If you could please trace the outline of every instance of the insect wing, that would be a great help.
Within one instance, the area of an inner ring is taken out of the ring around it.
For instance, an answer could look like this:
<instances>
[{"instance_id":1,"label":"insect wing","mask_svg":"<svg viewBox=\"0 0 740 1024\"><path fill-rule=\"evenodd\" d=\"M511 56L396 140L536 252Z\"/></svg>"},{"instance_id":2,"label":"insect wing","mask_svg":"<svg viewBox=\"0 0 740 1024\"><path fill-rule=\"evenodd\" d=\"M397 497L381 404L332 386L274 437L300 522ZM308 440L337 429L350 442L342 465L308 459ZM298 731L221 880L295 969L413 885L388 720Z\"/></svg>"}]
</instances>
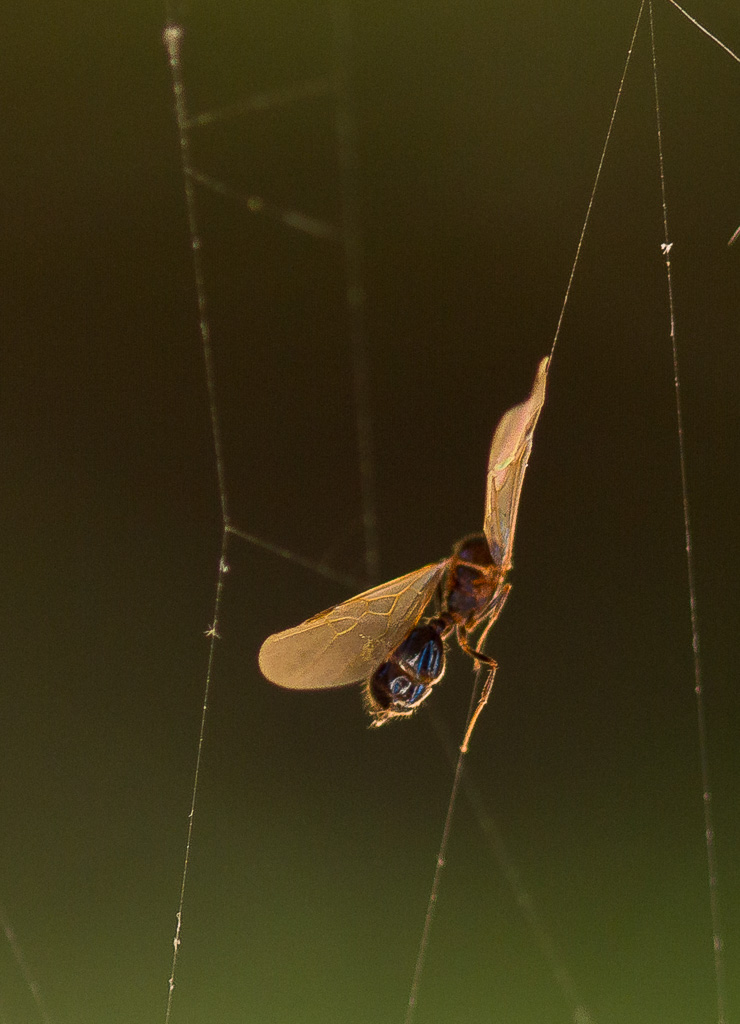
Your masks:
<instances>
[{"instance_id":1,"label":"insect wing","mask_svg":"<svg viewBox=\"0 0 740 1024\"><path fill-rule=\"evenodd\" d=\"M447 559L376 587L318 614L295 627L267 637L259 652L259 667L265 677L276 685L296 689L322 689L348 685L365 679L400 643L419 620L447 566Z\"/></svg>"},{"instance_id":2,"label":"insect wing","mask_svg":"<svg viewBox=\"0 0 740 1024\"><path fill-rule=\"evenodd\" d=\"M522 403L508 410L499 422L493 437L489 458L484 530L494 562L506 571L510 568L514 534L523 479L532 445L533 434L544 401L549 360L545 357L540 363L530 396Z\"/></svg>"}]
</instances>

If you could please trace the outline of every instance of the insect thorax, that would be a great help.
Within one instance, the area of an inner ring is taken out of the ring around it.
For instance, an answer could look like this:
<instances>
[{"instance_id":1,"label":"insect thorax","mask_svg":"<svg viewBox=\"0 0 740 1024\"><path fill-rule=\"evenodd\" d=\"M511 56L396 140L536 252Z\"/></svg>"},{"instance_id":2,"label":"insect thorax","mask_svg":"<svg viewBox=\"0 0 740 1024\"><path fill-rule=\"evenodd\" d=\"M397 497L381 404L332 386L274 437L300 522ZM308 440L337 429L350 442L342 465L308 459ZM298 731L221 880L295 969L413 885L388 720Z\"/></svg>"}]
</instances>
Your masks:
<instances>
[{"instance_id":1,"label":"insect thorax","mask_svg":"<svg viewBox=\"0 0 740 1024\"><path fill-rule=\"evenodd\" d=\"M474 534L462 539L455 547L444 585L443 607L456 623L472 628L483 618L503 580L504 574L494 562L484 534Z\"/></svg>"}]
</instances>

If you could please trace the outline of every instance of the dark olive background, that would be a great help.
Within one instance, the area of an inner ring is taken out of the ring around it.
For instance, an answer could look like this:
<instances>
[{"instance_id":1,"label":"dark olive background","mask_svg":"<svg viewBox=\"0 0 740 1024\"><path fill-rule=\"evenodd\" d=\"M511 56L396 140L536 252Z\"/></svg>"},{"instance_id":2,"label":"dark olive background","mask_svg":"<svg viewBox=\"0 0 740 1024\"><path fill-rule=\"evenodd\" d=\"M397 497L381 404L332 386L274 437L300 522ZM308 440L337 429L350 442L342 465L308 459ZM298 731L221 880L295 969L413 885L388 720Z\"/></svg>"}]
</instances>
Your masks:
<instances>
[{"instance_id":1,"label":"dark olive background","mask_svg":"<svg viewBox=\"0 0 740 1024\"><path fill-rule=\"evenodd\" d=\"M4 11L2 375L4 696L0 718L0 897L56 1024L163 1021L220 545L220 518L172 100L159 5L74 3ZM475 734L468 761L525 884L595 1021L631 1024L716 1020L681 503L647 21L638 41L550 377L521 505L511 599L489 642L500 668L494 697ZM446 554L459 535L480 527L487 446L499 415L528 392L538 359L549 350L638 5L463 0L455 5L377 2L354 9L357 116L382 578L391 578ZM292 694L272 687L256 671L260 640L342 598L350 591L234 539L213 674L172 1022L385 1022L402 1020L452 776L426 717L368 733L357 691ZM739 1015L738 488L740 245L726 247L740 220L740 68L666 3L657 3L656 21L673 264L731 1020ZM358 457L339 250L202 190L198 193L229 498L239 527L347 573L362 575ZM573 1019L467 806L458 806L418 1010L418 1022L563 1022ZM321 4L191 2L184 11L183 69L193 112L328 73L330 10ZM193 137L195 165L244 193L336 223L339 199L330 102L320 98L199 128ZM0 1019L11 1023L40 1020L7 945L0 947ZM472 683L468 661L455 654L434 705L459 736ZM740 22L734 3L696 0L690 10L738 51Z\"/></svg>"}]
</instances>

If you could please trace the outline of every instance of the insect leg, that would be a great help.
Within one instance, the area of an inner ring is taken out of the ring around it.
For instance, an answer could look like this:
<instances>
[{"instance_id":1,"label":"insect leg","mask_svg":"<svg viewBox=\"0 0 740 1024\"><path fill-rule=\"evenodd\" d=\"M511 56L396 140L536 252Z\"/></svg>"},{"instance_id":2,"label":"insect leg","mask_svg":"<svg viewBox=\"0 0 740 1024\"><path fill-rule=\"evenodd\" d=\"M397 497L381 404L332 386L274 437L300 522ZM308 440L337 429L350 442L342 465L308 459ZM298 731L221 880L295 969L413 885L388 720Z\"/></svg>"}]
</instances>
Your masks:
<instances>
[{"instance_id":1,"label":"insect leg","mask_svg":"<svg viewBox=\"0 0 740 1024\"><path fill-rule=\"evenodd\" d=\"M497 620L502 610L511 588L511 584L503 584L499 588L485 616L487 621L483 631L477 641L477 649L483 650L489 632ZM481 667L480 662L476 659L476 671Z\"/></svg>"},{"instance_id":2,"label":"insect leg","mask_svg":"<svg viewBox=\"0 0 740 1024\"><path fill-rule=\"evenodd\" d=\"M474 727L480 714L488 701L492 688L495 675L498 665L495 660L481 651L471 647L464 626L458 626L457 634L458 642L462 650L475 661L477 670L485 666L487 670L487 675L476 707L471 717L460 749L462 753L467 753L469 741ZM481 638L483 640L494 620L493 618L487 625Z\"/></svg>"},{"instance_id":3,"label":"insect leg","mask_svg":"<svg viewBox=\"0 0 740 1024\"><path fill-rule=\"evenodd\" d=\"M489 698L491 692L496 671L498 666L496 662L488 658L487 669L487 676L476 707L471 717L462 743L460 749L463 754L467 753L471 735L478 718Z\"/></svg>"},{"instance_id":4,"label":"insect leg","mask_svg":"<svg viewBox=\"0 0 740 1024\"><path fill-rule=\"evenodd\" d=\"M497 667L497 662L481 650L485 643L489 632L496 621L502 610L511 588L511 584L501 584L495 594L492 602L487 613L487 622L477 642L477 650L471 647L467 637L467 633L464 626L459 627L457 632L459 645L475 662L475 668L478 672L483 666L487 666L487 676L476 707L471 717L460 749L462 753L466 753L471 735L478 718L490 696Z\"/></svg>"}]
</instances>

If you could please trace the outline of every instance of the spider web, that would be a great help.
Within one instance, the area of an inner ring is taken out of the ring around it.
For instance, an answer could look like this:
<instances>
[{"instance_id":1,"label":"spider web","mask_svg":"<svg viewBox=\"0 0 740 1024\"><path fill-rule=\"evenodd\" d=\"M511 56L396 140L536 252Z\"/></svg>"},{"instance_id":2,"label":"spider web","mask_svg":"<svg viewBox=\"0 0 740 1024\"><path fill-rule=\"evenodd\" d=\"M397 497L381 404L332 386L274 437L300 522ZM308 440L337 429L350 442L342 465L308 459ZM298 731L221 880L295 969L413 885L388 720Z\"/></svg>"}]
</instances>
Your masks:
<instances>
[{"instance_id":1,"label":"spider web","mask_svg":"<svg viewBox=\"0 0 740 1024\"><path fill-rule=\"evenodd\" d=\"M253 654L264 636L348 594L349 578L366 574L350 356L343 296L346 281L332 234L339 221L334 129L327 112L331 20L293 8L192 10L185 20L183 71L191 111L229 114L192 130L216 387L233 527L266 548L230 538L171 1019L399 1020L407 995L451 773L423 720L369 735L355 694L286 695L261 682ZM457 812L417 1019L568 1020L582 1001L596 1020L698 1019L712 1013L709 937L660 256L649 49L627 94L582 256L523 497L512 604L490 638L501 668L491 706L477 728L468 777L482 794L484 837L464 804ZM498 415L526 392L537 358L548 347L630 26L619 12L587 25L560 9L556 24L544 11L500 11L495 31L471 10L431 25L405 11L397 24L365 17L357 27L372 373L361 392L373 410L383 577L390 577L447 552L458 535L479 525L486 447ZM104 698L44 702L34 690L25 705L57 714L57 735L75 739L60 757L72 789L93 802L78 823L84 855L69 837L69 793L56 784L65 882L4 899L57 1019L133 1019L160 1005L187 810L203 654L192 638L211 625L209 583L220 551L202 553L213 519L207 408L193 351L193 296L186 259L150 259L151 274L176 266L180 337L166 334L154 360L151 306L141 332L148 336L145 430L126 420L120 460L149 447L133 502L124 490L112 520L138 546L104 573L87 571L105 614L83 630ZM700 492L694 507L719 837L730 851L735 251L722 248L738 224L732 121L717 96L738 95L713 47L667 8L657 10L680 339L685 339L689 477ZM468 665L454 663L438 700L441 716L460 734L470 680ZM159 199L175 253L186 233L179 198ZM124 618L102 580L126 580L142 611ZM113 633L137 638L124 652L158 651L119 674ZM494 867L492 808L504 834L509 878ZM56 976L85 963L92 982L70 994ZM556 957L548 961L521 910L532 906ZM728 853L721 857L722 883L735 892ZM235 118L246 96L268 99Z\"/></svg>"}]
</instances>

